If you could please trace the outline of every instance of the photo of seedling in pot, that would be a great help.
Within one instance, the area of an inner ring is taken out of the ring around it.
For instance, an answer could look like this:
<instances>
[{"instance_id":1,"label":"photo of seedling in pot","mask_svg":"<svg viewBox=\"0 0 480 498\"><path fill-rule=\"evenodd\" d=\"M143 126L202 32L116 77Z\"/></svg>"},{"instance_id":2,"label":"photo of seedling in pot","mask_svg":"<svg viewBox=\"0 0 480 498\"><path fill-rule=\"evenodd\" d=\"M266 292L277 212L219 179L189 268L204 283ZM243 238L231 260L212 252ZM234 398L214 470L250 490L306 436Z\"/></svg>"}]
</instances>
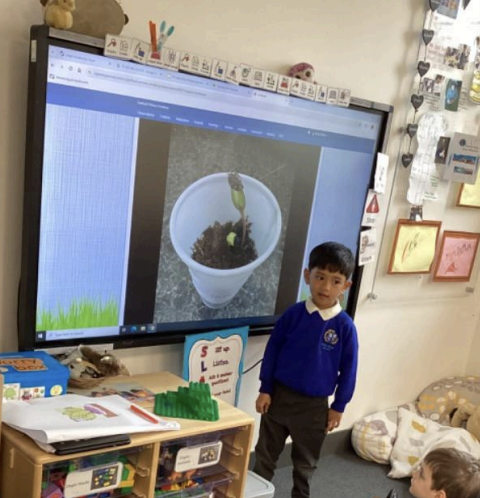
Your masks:
<instances>
[{"instance_id":1,"label":"photo of seedling in pot","mask_svg":"<svg viewBox=\"0 0 480 498\"><path fill-rule=\"evenodd\" d=\"M230 187L231 201L235 209L239 212L240 218L236 221L229 221L222 223L216 221L204 230L193 246L192 259L207 267L221 269L231 269L244 266L256 259L257 255L254 241L251 237L251 224L248 220L246 213L246 198L241 176L237 173L229 173L225 185L226 192Z\"/></svg>"},{"instance_id":2,"label":"photo of seedling in pot","mask_svg":"<svg viewBox=\"0 0 480 498\"><path fill-rule=\"evenodd\" d=\"M212 174L198 180L185 189L175 203L170 220L170 234L173 246L179 257L188 267L195 287L205 305L210 308L221 308L228 305L242 287L254 270L268 258L278 243L281 230L281 213L277 200L269 189L261 182L249 176L234 172Z\"/></svg>"}]
</instances>

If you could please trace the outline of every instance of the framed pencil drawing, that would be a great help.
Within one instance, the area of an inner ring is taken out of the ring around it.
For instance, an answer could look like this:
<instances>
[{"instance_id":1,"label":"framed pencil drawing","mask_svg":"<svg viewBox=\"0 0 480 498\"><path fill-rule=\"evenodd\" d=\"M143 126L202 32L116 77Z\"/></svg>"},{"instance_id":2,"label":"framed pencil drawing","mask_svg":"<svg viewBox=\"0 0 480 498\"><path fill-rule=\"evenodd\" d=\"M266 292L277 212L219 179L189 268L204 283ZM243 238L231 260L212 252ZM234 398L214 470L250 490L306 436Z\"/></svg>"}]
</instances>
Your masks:
<instances>
[{"instance_id":1,"label":"framed pencil drawing","mask_svg":"<svg viewBox=\"0 0 480 498\"><path fill-rule=\"evenodd\" d=\"M399 219L397 226L388 269L388 274L426 274L430 273L434 259L436 250L436 246L441 225L441 221L414 221L406 219Z\"/></svg>"},{"instance_id":2,"label":"framed pencil drawing","mask_svg":"<svg viewBox=\"0 0 480 498\"><path fill-rule=\"evenodd\" d=\"M456 205L460 207L467 207L480 208L480 174L478 174L475 184L468 184L462 183L460 186L458 195Z\"/></svg>"},{"instance_id":3,"label":"framed pencil drawing","mask_svg":"<svg viewBox=\"0 0 480 498\"><path fill-rule=\"evenodd\" d=\"M469 282L475 259L480 238L480 233L476 233L452 231L445 231L443 237L434 273L433 281L452 282Z\"/></svg>"}]
</instances>

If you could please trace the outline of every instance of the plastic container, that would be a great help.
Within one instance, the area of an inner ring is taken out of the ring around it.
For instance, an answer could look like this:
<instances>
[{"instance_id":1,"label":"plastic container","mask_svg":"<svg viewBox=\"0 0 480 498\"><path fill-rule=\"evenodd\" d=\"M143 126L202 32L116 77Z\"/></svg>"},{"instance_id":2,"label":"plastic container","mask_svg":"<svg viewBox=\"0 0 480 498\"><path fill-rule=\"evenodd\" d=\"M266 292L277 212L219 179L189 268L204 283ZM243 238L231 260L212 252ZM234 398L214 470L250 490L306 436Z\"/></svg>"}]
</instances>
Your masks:
<instances>
[{"instance_id":1,"label":"plastic container","mask_svg":"<svg viewBox=\"0 0 480 498\"><path fill-rule=\"evenodd\" d=\"M220 475L224 476L226 469L220 463L220 457L225 445L227 451L231 450L227 442L220 439L236 433L237 429L227 429L222 431L218 431L201 435L173 440L162 443L160 452L159 465L157 475L157 487L161 488L166 486L167 490L170 484L180 484L186 481L194 481L199 479L203 480L207 477L215 475Z\"/></svg>"},{"instance_id":2,"label":"plastic container","mask_svg":"<svg viewBox=\"0 0 480 498\"><path fill-rule=\"evenodd\" d=\"M216 269L205 266L193 260L191 256L191 249L202 232L216 222L222 223L239 220L239 213L233 204L228 179L228 173L224 172L206 176L189 185L181 194L174 205L170 219L170 235L173 246L179 257L189 268L193 283L204 304L210 308L222 308L229 304L251 275L270 255L277 245L281 231L281 212L277 200L269 189L261 182L247 175L240 175L243 183L246 200L246 214L251 225L251 236L254 241L258 255L257 259L244 266L231 269Z\"/></svg>"},{"instance_id":3,"label":"plastic container","mask_svg":"<svg viewBox=\"0 0 480 498\"><path fill-rule=\"evenodd\" d=\"M248 471L246 480L244 498L273 498L275 489L272 483L266 480L255 473L251 471Z\"/></svg>"},{"instance_id":4,"label":"plastic container","mask_svg":"<svg viewBox=\"0 0 480 498\"><path fill-rule=\"evenodd\" d=\"M3 398L4 401L18 400L27 400L42 397L50 397L65 394L70 373L69 369L44 351L31 351L29 352L22 352L4 353L0 354L0 369L4 375Z\"/></svg>"},{"instance_id":5,"label":"plastic container","mask_svg":"<svg viewBox=\"0 0 480 498\"><path fill-rule=\"evenodd\" d=\"M131 496L135 482L135 478L137 466L143 446L139 446L122 450L117 450L105 453L99 453L88 456L53 462L44 466L42 476L42 493L41 498L66 497L74 498L87 495L92 498L98 498L109 493L116 497Z\"/></svg>"}]
</instances>

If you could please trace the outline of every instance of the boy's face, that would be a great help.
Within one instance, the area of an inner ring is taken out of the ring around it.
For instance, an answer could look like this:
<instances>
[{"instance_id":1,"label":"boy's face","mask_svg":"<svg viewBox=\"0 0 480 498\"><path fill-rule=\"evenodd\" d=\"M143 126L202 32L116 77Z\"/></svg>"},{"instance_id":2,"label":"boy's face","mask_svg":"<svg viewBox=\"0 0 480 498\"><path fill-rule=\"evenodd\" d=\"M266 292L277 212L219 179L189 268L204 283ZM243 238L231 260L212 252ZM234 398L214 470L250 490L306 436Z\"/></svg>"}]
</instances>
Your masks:
<instances>
[{"instance_id":1,"label":"boy's face","mask_svg":"<svg viewBox=\"0 0 480 498\"><path fill-rule=\"evenodd\" d=\"M431 470L428 465L422 462L417 470L413 473L411 481L410 492L415 498L446 498L446 493L442 490L432 490L432 475Z\"/></svg>"},{"instance_id":2,"label":"boy's face","mask_svg":"<svg viewBox=\"0 0 480 498\"><path fill-rule=\"evenodd\" d=\"M328 270L315 267L311 270L307 269L304 270L304 278L307 285L309 285L313 303L320 309L326 309L331 307L335 304L342 293L351 286L351 282L347 280L345 276L338 272L332 272Z\"/></svg>"}]
</instances>

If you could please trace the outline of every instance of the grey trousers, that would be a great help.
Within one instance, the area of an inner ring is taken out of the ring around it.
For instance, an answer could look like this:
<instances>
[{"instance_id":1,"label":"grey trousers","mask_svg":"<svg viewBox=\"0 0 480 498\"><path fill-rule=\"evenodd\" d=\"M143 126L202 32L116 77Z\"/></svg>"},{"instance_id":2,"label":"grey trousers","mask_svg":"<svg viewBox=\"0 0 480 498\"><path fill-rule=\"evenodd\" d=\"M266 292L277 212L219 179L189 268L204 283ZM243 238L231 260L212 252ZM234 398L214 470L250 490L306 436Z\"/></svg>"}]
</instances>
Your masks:
<instances>
[{"instance_id":1,"label":"grey trousers","mask_svg":"<svg viewBox=\"0 0 480 498\"><path fill-rule=\"evenodd\" d=\"M287 437L291 435L292 443L291 457L293 468L293 481L292 498L308 498L310 494L310 482L317 465L320 455L320 451L326 435L326 428L328 416L328 399L324 397L308 397L291 390L281 384L276 384L273 392L271 405L267 414L262 415L258 442L255 448L255 463L253 471L268 481L272 480L278 459L285 445Z\"/></svg>"}]
</instances>

